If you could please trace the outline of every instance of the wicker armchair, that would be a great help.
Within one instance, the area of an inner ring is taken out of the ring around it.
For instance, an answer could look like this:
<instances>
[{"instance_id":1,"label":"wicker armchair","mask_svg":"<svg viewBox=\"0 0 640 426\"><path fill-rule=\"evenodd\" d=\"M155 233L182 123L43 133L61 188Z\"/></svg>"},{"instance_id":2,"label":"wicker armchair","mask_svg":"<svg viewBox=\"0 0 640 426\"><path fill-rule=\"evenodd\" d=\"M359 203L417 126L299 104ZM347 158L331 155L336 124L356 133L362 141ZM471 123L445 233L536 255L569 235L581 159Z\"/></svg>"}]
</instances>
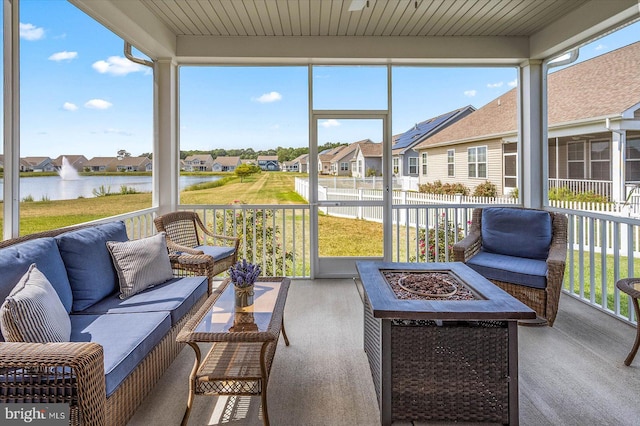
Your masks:
<instances>
[{"instance_id":1,"label":"wicker armchair","mask_svg":"<svg viewBox=\"0 0 640 426\"><path fill-rule=\"evenodd\" d=\"M197 213L186 211L178 211L159 216L154 221L156 227L159 232L165 232L173 268L181 271L186 275L206 275L209 280L209 295L213 291L213 278L224 271L236 262L239 244L239 238L214 234L205 227Z\"/></svg>"},{"instance_id":2,"label":"wicker armchair","mask_svg":"<svg viewBox=\"0 0 640 426\"><path fill-rule=\"evenodd\" d=\"M556 317L565 269L567 246L567 233L568 221L566 216L558 213L548 212L551 218L551 242L546 260L547 269L544 288L538 288L489 278L492 282L537 312L539 324L546 324L552 326ZM483 246L482 229L482 207L473 211L472 223L468 236L453 246L455 261L468 262L474 256L480 252ZM530 209L517 209L521 211Z\"/></svg>"}]
</instances>

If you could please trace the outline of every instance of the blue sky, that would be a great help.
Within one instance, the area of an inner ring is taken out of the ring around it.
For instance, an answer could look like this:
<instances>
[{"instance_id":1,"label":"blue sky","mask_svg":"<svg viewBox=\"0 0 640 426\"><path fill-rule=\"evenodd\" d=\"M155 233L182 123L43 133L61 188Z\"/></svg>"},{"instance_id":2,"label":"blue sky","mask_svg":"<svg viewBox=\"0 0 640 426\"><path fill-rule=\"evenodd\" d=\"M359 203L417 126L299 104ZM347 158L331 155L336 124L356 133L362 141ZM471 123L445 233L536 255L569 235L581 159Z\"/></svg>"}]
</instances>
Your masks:
<instances>
[{"instance_id":1,"label":"blue sky","mask_svg":"<svg viewBox=\"0 0 640 426\"><path fill-rule=\"evenodd\" d=\"M150 69L127 61L124 57L122 40L64 0L21 0L21 156L48 156L53 158L66 154L83 154L89 158L96 156L114 156L122 148L135 155L152 151L152 75ZM300 147L308 145L307 67L250 68L226 67L180 67L181 113L181 149L250 148L261 150L282 146ZM415 123L467 105L478 108L514 87L517 75L515 68L443 68L393 67L393 135L407 130ZM380 67L316 67L313 75L314 107L320 109L385 109L387 95L385 69ZM379 142L381 131L378 125L367 127L341 122L321 122L319 142L353 142L366 137ZM640 40L640 24L637 23L581 48L579 62Z\"/></svg>"}]
</instances>

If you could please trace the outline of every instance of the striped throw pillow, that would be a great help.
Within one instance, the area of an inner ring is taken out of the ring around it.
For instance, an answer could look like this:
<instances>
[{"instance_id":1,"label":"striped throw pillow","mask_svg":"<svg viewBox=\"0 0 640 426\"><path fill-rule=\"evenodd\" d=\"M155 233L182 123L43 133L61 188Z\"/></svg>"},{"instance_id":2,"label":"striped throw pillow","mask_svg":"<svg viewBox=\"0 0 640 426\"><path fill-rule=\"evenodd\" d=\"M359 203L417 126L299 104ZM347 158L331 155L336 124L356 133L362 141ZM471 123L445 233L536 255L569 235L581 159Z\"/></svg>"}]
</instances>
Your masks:
<instances>
[{"instance_id":1,"label":"striped throw pillow","mask_svg":"<svg viewBox=\"0 0 640 426\"><path fill-rule=\"evenodd\" d=\"M6 341L13 342L45 343L50 342L68 342L71 334L71 324L69 316L54 288L34 263L30 265L28 270L9 294L0 308L0 328Z\"/></svg>"},{"instance_id":2,"label":"striped throw pillow","mask_svg":"<svg viewBox=\"0 0 640 426\"><path fill-rule=\"evenodd\" d=\"M165 233L162 232L150 237L122 242L109 241L106 243L113 260L114 265L118 275L120 290L120 298L124 299L142 291L149 287L160 284L174 278L167 249Z\"/></svg>"}]
</instances>

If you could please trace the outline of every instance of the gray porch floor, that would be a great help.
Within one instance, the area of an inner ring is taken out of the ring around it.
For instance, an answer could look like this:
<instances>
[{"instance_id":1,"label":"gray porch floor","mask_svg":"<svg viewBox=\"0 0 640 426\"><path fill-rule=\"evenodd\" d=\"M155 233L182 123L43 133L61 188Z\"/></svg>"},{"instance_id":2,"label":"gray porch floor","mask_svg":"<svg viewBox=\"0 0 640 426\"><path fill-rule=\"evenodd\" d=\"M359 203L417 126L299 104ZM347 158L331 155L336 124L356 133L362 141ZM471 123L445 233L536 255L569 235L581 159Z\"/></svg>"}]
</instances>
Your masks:
<instances>
[{"instance_id":1,"label":"gray porch floor","mask_svg":"<svg viewBox=\"0 0 640 426\"><path fill-rule=\"evenodd\" d=\"M362 341L362 304L352 280L293 280L285 312L285 326L292 346L286 347L281 339L273 365L268 390L269 415L272 425L379 425L379 413ZM519 327L520 424L528 425L640 425L640 356L629 368L622 364L635 338L636 329L563 294L555 327ZM192 348L186 347L129 422L130 426L179 425L186 402L188 386L186 381L194 359ZM216 397L198 396L195 401L189 425L262 425L259 397Z\"/></svg>"}]
</instances>

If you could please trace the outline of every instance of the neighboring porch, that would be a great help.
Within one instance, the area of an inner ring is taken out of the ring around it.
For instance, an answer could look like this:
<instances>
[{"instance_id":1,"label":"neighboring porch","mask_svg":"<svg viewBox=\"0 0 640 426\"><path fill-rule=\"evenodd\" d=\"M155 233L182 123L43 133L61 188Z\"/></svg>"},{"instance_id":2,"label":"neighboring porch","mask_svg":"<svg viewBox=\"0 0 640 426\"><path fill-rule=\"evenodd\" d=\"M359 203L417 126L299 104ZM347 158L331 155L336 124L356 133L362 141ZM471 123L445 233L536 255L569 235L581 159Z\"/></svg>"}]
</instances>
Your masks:
<instances>
[{"instance_id":1,"label":"neighboring porch","mask_svg":"<svg viewBox=\"0 0 640 426\"><path fill-rule=\"evenodd\" d=\"M287 347L281 342L276 353L269 383L269 411L272 425L301 425L362 426L379 424L379 414L372 380L363 346L363 306L354 282L350 279L324 280L305 280L292 280L285 312L285 325L291 345ZM637 424L638 410L636 396L640 390L639 359L628 368L622 364L634 341L635 329L564 294L561 298L559 314L553 328L519 326L519 377L520 421L521 425ZM179 424L183 414L188 390L187 380L194 358L191 348L185 348L129 422L131 426L157 424ZM211 397L201 396L196 398L189 425L261 425L260 397Z\"/></svg>"}]
</instances>

